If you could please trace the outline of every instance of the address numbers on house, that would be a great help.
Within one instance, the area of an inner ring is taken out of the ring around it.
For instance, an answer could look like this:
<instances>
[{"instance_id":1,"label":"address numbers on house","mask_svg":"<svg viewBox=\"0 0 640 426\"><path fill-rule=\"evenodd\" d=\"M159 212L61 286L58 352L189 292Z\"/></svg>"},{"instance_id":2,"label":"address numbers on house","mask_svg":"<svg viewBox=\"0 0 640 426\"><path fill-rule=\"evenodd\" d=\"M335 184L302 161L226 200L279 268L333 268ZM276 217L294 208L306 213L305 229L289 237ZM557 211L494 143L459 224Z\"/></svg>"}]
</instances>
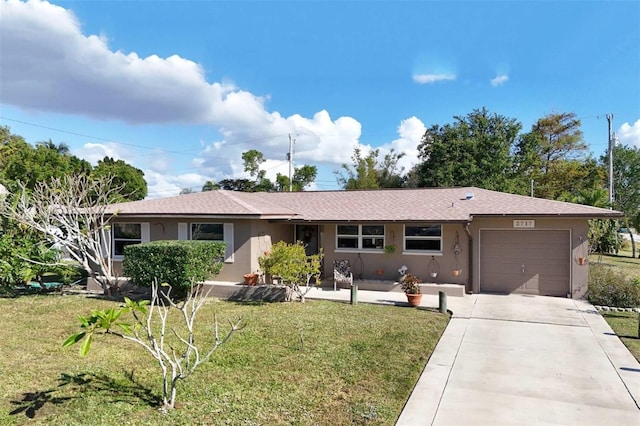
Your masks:
<instances>
[{"instance_id":1,"label":"address numbers on house","mask_svg":"<svg viewBox=\"0 0 640 426\"><path fill-rule=\"evenodd\" d=\"M535 220L513 220L513 228L535 228Z\"/></svg>"}]
</instances>

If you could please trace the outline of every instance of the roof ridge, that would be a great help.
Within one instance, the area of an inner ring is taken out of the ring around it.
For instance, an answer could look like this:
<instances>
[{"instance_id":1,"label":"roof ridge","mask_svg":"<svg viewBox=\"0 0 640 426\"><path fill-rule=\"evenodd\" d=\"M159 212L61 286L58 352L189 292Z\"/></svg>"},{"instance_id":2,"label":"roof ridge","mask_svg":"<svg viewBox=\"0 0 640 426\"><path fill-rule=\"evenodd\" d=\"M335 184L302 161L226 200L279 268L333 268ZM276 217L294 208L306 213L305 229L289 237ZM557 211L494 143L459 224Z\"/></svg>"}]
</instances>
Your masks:
<instances>
[{"instance_id":1,"label":"roof ridge","mask_svg":"<svg viewBox=\"0 0 640 426\"><path fill-rule=\"evenodd\" d=\"M250 211L256 214L261 214L263 213L252 205L244 201L239 199L238 197L231 193L235 192L222 189L218 191L223 195L228 198L232 201L236 203Z\"/></svg>"}]
</instances>

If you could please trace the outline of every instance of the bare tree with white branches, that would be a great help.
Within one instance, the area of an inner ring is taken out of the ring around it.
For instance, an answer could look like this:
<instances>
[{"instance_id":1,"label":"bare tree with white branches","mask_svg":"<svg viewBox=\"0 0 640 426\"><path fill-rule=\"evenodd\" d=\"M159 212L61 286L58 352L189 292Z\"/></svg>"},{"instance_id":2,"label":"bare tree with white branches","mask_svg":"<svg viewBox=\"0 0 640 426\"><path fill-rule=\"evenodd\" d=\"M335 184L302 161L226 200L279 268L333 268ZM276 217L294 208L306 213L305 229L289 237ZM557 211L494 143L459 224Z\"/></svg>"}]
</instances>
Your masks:
<instances>
[{"instance_id":1,"label":"bare tree with white branches","mask_svg":"<svg viewBox=\"0 0 640 426\"><path fill-rule=\"evenodd\" d=\"M211 287L207 290L201 285L192 285L186 299L177 303L171 297L169 285L160 286L156 279L151 286L151 300L133 301L125 297L125 306L103 310L94 310L88 318L79 316L82 330L69 337L64 343L64 347L71 346L82 341L79 352L84 357L89 351L94 335L112 335L140 345L156 360L162 372L163 384L163 405L161 409L164 413L175 407L178 381L187 379L202 363L206 362L219 347L225 343L241 328L242 318L238 318L235 322L229 321L222 338L215 314L212 332L213 342L209 336L209 348L198 347L195 340L196 331L194 326L197 314L207 300ZM121 322L122 314L130 313L133 317L133 323ZM178 310L180 320L169 321L171 312ZM180 331L174 327L168 333L168 327L181 323Z\"/></svg>"},{"instance_id":2,"label":"bare tree with white branches","mask_svg":"<svg viewBox=\"0 0 640 426\"><path fill-rule=\"evenodd\" d=\"M38 183L34 189L30 191L24 184L18 183L17 193L0 196L0 215L6 217L10 220L27 226L42 233L53 246L61 250L81 265L102 288L105 294L109 294L118 284L118 276L114 273L111 255L110 222L116 214L109 210L109 201L121 188L112 185L112 177L98 178L91 178L85 175L65 176Z\"/></svg>"}]
</instances>

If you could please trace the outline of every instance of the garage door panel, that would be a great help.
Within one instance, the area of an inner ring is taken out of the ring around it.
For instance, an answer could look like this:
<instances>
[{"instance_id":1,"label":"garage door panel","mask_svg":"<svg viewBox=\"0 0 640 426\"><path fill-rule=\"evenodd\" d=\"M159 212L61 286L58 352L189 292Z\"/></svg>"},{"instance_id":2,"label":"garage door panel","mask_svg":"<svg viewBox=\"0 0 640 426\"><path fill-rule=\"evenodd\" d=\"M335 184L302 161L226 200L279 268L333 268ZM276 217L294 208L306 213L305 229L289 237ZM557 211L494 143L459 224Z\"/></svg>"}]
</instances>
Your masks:
<instances>
[{"instance_id":1,"label":"garage door panel","mask_svg":"<svg viewBox=\"0 0 640 426\"><path fill-rule=\"evenodd\" d=\"M480 286L482 292L515 293L523 293L547 295L564 296L569 292L570 261L569 248L569 231L544 231L540 230L528 231L503 231L483 230L481 234L481 269Z\"/></svg>"}]
</instances>

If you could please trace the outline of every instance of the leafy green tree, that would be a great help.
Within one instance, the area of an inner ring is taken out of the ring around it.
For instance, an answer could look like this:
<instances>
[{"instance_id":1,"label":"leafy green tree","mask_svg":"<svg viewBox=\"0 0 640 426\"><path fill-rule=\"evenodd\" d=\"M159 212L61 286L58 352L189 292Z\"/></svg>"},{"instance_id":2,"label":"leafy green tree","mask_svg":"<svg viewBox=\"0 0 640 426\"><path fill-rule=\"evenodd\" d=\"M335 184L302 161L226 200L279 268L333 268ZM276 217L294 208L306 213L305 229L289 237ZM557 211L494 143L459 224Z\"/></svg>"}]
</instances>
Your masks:
<instances>
[{"instance_id":1,"label":"leafy green tree","mask_svg":"<svg viewBox=\"0 0 640 426\"><path fill-rule=\"evenodd\" d=\"M242 154L242 158L245 172L248 172L251 177L255 178L256 181L259 181L265 177L266 171L260 169L260 165L266 161L263 154L259 151L253 149L247 151Z\"/></svg>"},{"instance_id":2,"label":"leafy green tree","mask_svg":"<svg viewBox=\"0 0 640 426\"><path fill-rule=\"evenodd\" d=\"M209 180L205 182L202 188L202 192L211 191L221 189L221 186L213 181Z\"/></svg>"},{"instance_id":3,"label":"leafy green tree","mask_svg":"<svg viewBox=\"0 0 640 426\"><path fill-rule=\"evenodd\" d=\"M398 162L404 155L396 153L393 149L379 161L380 149L371 150L368 155L364 156L360 147L355 147L351 158L352 164L342 164L341 170L335 171L337 182L342 188L348 190L361 189L396 188L404 186L404 179L402 173L404 169L399 167Z\"/></svg>"},{"instance_id":4,"label":"leafy green tree","mask_svg":"<svg viewBox=\"0 0 640 426\"><path fill-rule=\"evenodd\" d=\"M51 243L47 241L44 235L31 229L27 226L10 224L8 218L3 218L0 235L0 288L7 293L13 293L15 286L21 286L31 281L36 281L42 284L44 274L48 272L56 272L58 268L57 263L60 251L53 248Z\"/></svg>"},{"instance_id":5,"label":"leafy green tree","mask_svg":"<svg viewBox=\"0 0 640 426\"><path fill-rule=\"evenodd\" d=\"M304 244L300 241L293 244L289 244L283 241L274 244L269 252L262 256L258 259L261 270L268 276L277 276L281 278L285 285L289 287L298 296L300 301L304 304L306 294L312 289L311 282L314 279L316 285L320 284L321 261L323 256L322 252L314 255L307 255Z\"/></svg>"},{"instance_id":6,"label":"leafy green tree","mask_svg":"<svg viewBox=\"0 0 640 426\"><path fill-rule=\"evenodd\" d=\"M34 147L29 144L20 136L11 134L9 127L0 127L0 181L11 191L15 188L18 181L23 183L32 190L38 182L46 181L52 178L57 178L67 175L87 174L91 169L90 163L68 154L68 147L64 144L57 146L51 140L39 143Z\"/></svg>"},{"instance_id":7,"label":"leafy green tree","mask_svg":"<svg viewBox=\"0 0 640 426\"><path fill-rule=\"evenodd\" d=\"M590 252L596 253L604 253L617 252L621 246L622 242L618 234L618 221L606 219L593 219L589 221L588 237L590 248ZM603 187L596 187L579 190L577 198L569 201L601 208L608 207L608 193Z\"/></svg>"},{"instance_id":8,"label":"leafy green tree","mask_svg":"<svg viewBox=\"0 0 640 426\"><path fill-rule=\"evenodd\" d=\"M405 153L398 153L392 148L389 153L386 154L378 166L378 177L377 175L378 183L380 188L399 188L405 186L406 179L403 175L404 171L404 167L399 166L399 160L405 156Z\"/></svg>"},{"instance_id":9,"label":"leafy green tree","mask_svg":"<svg viewBox=\"0 0 640 426\"><path fill-rule=\"evenodd\" d=\"M631 147L631 146L620 145L613 149L613 169L614 191L614 208L625 213L625 224L631 235L632 249L632 257L636 257L636 246L631 227L640 215L640 148ZM608 160L604 157L600 160L604 163Z\"/></svg>"},{"instance_id":10,"label":"leafy green tree","mask_svg":"<svg viewBox=\"0 0 640 426\"><path fill-rule=\"evenodd\" d=\"M512 162L511 151L522 125L514 119L491 113L485 108L473 111L464 117L458 116L454 117L454 123L442 126L434 125L427 130L419 146L419 156L422 161L414 171L418 186L435 187L466 186L476 186L487 189L510 192L513 186L510 179L512 172Z\"/></svg>"},{"instance_id":11,"label":"leafy green tree","mask_svg":"<svg viewBox=\"0 0 640 426\"><path fill-rule=\"evenodd\" d=\"M147 195L147 184L144 178L144 172L128 164L121 159L117 160L107 156L100 160L91 173L92 178L96 178L101 179L111 177L113 185L121 189L117 193L113 193L113 198L110 202L134 201L144 199Z\"/></svg>"},{"instance_id":12,"label":"leafy green tree","mask_svg":"<svg viewBox=\"0 0 640 426\"><path fill-rule=\"evenodd\" d=\"M262 170L260 167L266 160L262 152L253 149L243 153L242 157L245 171L255 180L251 183L246 179L227 179L220 182L220 185L225 189L237 190L247 192L261 192L288 191L289 187L289 179L288 177L278 173L276 179L275 183L266 177L266 170ZM293 181L292 186L294 191L301 191L315 180L317 173L317 169L315 166L306 165L294 169Z\"/></svg>"},{"instance_id":13,"label":"leafy green tree","mask_svg":"<svg viewBox=\"0 0 640 426\"><path fill-rule=\"evenodd\" d=\"M317 166L306 165L294 169L292 188L294 192L304 191L304 189L314 181L317 175ZM276 178L275 189L281 192L289 190L289 177L278 173Z\"/></svg>"},{"instance_id":14,"label":"leafy green tree","mask_svg":"<svg viewBox=\"0 0 640 426\"><path fill-rule=\"evenodd\" d=\"M255 192L256 185L255 182L248 179L224 179L220 181L219 180L219 184L222 189L234 191L249 192Z\"/></svg>"},{"instance_id":15,"label":"leafy green tree","mask_svg":"<svg viewBox=\"0 0 640 426\"><path fill-rule=\"evenodd\" d=\"M59 154L62 155L66 155L70 154L70 149L68 145L67 144L63 142L59 144L55 144L50 138L46 141L39 142L35 145L40 146L42 146L48 149L55 151Z\"/></svg>"},{"instance_id":16,"label":"leafy green tree","mask_svg":"<svg viewBox=\"0 0 640 426\"><path fill-rule=\"evenodd\" d=\"M566 199L576 195L580 189L589 188L601 182L601 173L596 162L588 158L588 149L583 139L583 135L580 129L581 123L574 113L553 113L539 119L532 127L530 132L520 136L514 150L514 181L517 193L529 193L532 180L534 184L534 195L541 198L554 199Z\"/></svg>"},{"instance_id":17,"label":"leafy green tree","mask_svg":"<svg viewBox=\"0 0 640 426\"><path fill-rule=\"evenodd\" d=\"M337 183L344 189L350 190L353 189L378 189L379 187L377 176L377 158L380 150L373 150L364 158L360 147L355 147L352 156L352 167L347 164L342 164L342 172L335 172L337 179Z\"/></svg>"},{"instance_id":18,"label":"leafy green tree","mask_svg":"<svg viewBox=\"0 0 640 426\"><path fill-rule=\"evenodd\" d=\"M85 175L66 175L61 178L53 178L48 181L39 182L32 190L19 182L18 190L6 196L0 198L0 217L4 217L10 223L22 227L27 227L46 238L49 242L62 250L82 267L103 289L106 294L110 294L111 290L118 287L119 278L113 267L112 258L108 254L111 250L111 240L108 236L114 215L108 211L108 205L113 198L111 192L118 192L119 188L112 183L110 178L96 178Z\"/></svg>"}]
</instances>

